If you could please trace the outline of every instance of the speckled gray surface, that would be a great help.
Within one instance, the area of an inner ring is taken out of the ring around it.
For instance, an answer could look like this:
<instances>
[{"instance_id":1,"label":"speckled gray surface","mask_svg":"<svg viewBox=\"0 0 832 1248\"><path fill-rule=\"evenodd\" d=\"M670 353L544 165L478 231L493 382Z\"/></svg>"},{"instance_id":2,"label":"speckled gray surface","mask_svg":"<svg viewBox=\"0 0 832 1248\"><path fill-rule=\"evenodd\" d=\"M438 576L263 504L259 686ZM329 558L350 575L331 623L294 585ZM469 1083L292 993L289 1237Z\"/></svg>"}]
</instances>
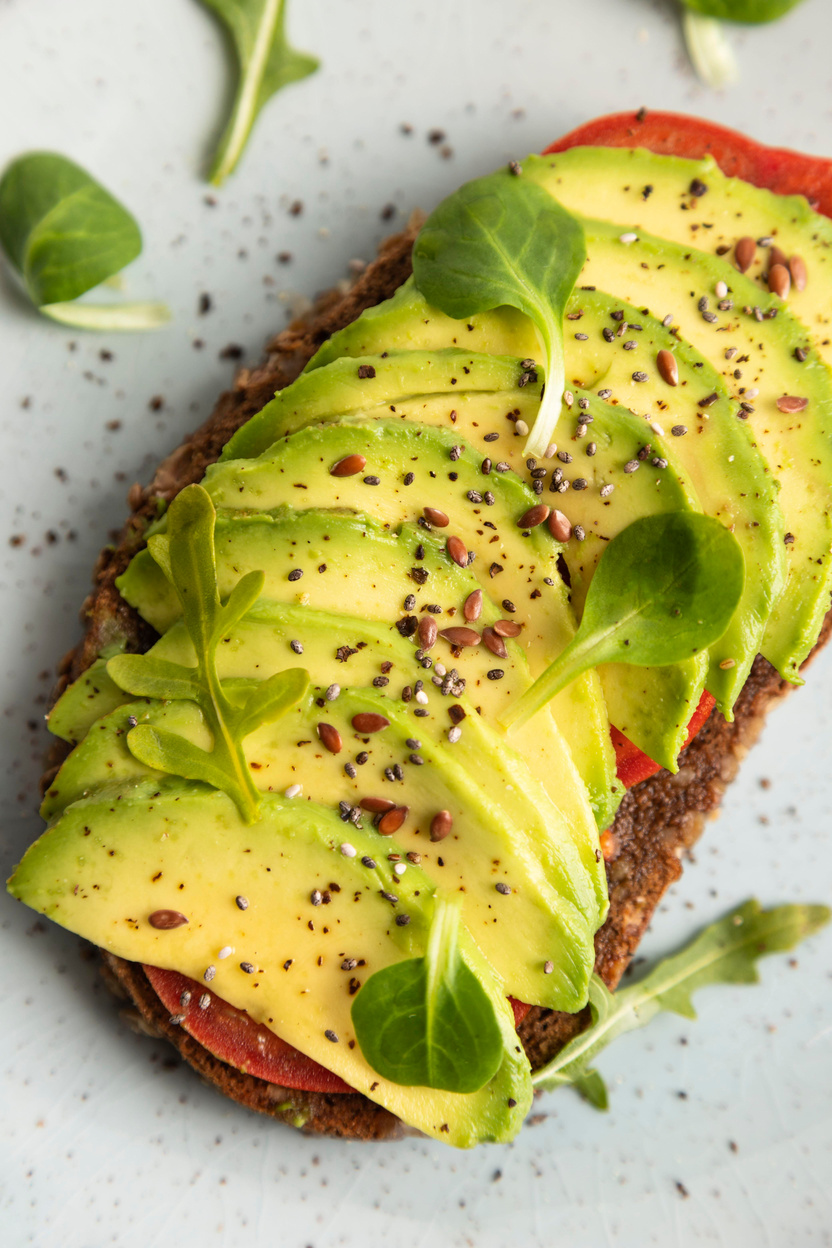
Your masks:
<instances>
[{"instance_id":1,"label":"speckled gray surface","mask_svg":"<svg viewBox=\"0 0 832 1248\"><path fill-rule=\"evenodd\" d=\"M683 58L674 6L651 0L419 0L405 7L376 0L295 0L290 22L295 43L322 56L324 71L282 95L263 116L239 174L215 194L198 177L230 78L213 21L194 1L0 0L0 162L31 146L60 149L90 168L133 208L145 229L145 252L124 277L130 296L165 297L176 312L171 328L155 336L80 336L36 318L6 280L0 281L2 665L2 864L6 872L39 829L33 809L45 733L39 726L55 660L77 637L76 615L96 553L123 516L125 491L205 416L235 367L221 352L237 343L252 362L298 298L333 284L416 206L429 208L458 182L535 148L594 114L640 104L699 112L785 145L832 155L832 11L825 0L812 0L776 27L735 33L744 78L738 87L717 95L696 84ZM224 1102L169 1059L162 1046L127 1032L76 940L3 897L0 1170L3 1244L85 1248L182 1243L370 1248L376 1245L566 1245L570 1248L832 1244L832 940L824 933L789 959L770 960L758 988L710 990L701 996L698 1023L667 1017L617 1043L600 1063L612 1086L612 1111L599 1116L567 1092L547 1097L516 1144L459 1156L429 1141L365 1147L299 1137ZM643 949L656 954L753 892L766 902L832 898L830 723L832 656L817 662L807 687L776 712L682 882L664 904ZM211 311L197 314L202 293L212 296Z\"/></svg>"}]
</instances>

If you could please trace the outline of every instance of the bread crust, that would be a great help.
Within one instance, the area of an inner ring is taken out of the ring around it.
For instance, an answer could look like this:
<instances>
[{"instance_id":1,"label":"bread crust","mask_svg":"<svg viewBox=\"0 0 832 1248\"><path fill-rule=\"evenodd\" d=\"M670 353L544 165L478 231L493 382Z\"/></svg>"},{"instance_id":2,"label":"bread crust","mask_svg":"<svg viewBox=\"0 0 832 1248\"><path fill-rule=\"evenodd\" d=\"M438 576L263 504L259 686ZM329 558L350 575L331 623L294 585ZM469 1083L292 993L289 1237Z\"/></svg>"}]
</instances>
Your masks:
<instances>
[{"instance_id":1,"label":"bread crust","mask_svg":"<svg viewBox=\"0 0 832 1248\"><path fill-rule=\"evenodd\" d=\"M277 390L291 383L324 340L372 306L391 296L411 272L411 248L420 223L414 219L404 232L385 241L378 256L347 292L323 295L309 317L292 324L269 344L265 361L257 368L240 370L232 390L224 392L209 420L162 463L149 486L133 485L127 498L131 513L118 542L101 553L94 572L94 589L82 607L83 639L61 661L57 694L86 670L106 646L119 639L131 651L146 651L157 635L120 596L114 583L142 542L147 525L157 514L158 499L168 502L187 484L200 480L234 431L266 404ZM664 892L681 875L681 861L702 834L707 816L715 814L742 758L759 734L769 708L792 688L758 655L729 724L716 711L680 757L680 771L674 776L664 770L633 788L623 799L612 828L613 848L607 866L610 895L610 914L596 936L596 970L611 990L619 983ZM104 976L110 987L129 1002L130 1011L146 1030L171 1042L198 1074L237 1102L315 1133L353 1139L390 1139L408 1132L395 1116L359 1094L327 1094L286 1089L240 1072L213 1056L170 1018L139 965L102 952ZM545 1063L590 1020L588 1009L573 1016L534 1006L518 1029L533 1069ZM42 783L48 787L67 749L57 742ZM832 624L830 612L816 650L827 642Z\"/></svg>"}]
</instances>

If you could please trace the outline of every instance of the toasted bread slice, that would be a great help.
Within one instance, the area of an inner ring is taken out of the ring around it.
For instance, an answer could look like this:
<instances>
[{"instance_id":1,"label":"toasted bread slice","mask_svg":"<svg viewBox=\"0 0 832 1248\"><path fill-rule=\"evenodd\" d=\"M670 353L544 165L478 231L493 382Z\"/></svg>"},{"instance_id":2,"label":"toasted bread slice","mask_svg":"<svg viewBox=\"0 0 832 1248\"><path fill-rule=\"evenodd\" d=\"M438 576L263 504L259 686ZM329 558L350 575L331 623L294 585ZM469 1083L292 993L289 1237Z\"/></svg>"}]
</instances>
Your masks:
<instances>
[{"instance_id":1,"label":"toasted bread slice","mask_svg":"<svg viewBox=\"0 0 832 1248\"><path fill-rule=\"evenodd\" d=\"M618 984L665 890L681 875L681 860L701 835L707 815L714 814L747 749L756 740L770 706L792 687L759 655L735 708L735 722L728 724L716 711L680 757L678 775L662 771L628 791L608 836L609 917L596 936L596 970L611 989ZM94 589L82 608L85 637L61 662L59 691L78 677L116 637L126 641L128 651L145 651L156 635L121 598L114 583L142 542L147 522L156 516L156 499L170 500L183 487L200 479L234 432L281 388L292 382L325 339L392 293L411 274L410 253L419 223L414 220L406 231L385 241L377 258L347 292L324 295L308 318L289 327L271 342L265 362L258 369L240 371L233 389L222 395L211 418L162 463L149 487L133 486L128 497L132 513L117 545L102 552L94 573ZM392 1114L358 1094L304 1092L283 1088L239 1071L219 1060L173 1022L139 965L103 953L103 972L110 987L129 1002L131 1016L145 1030L169 1040L204 1079L241 1104L319 1134L358 1139L392 1138L407 1131ZM589 1022L588 1009L574 1016L534 1007L518 1029L533 1067L542 1065ZM47 788L67 748L57 745L43 783ZM830 612L816 649L826 643L832 626Z\"/></svg>"}]
</instances>

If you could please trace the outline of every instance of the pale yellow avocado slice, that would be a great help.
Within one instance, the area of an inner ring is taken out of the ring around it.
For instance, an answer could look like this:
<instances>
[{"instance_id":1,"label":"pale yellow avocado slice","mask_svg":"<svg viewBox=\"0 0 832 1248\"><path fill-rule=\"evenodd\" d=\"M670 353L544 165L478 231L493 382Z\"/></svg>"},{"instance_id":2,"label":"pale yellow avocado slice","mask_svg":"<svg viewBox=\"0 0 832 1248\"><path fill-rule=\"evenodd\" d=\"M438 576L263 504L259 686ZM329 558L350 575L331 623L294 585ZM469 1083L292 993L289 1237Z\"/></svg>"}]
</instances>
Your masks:
<instances>
[{"instance_id":1,"label":"pale yellow avocado slice","mask_svg":"<svg viewBox=\"0 0 832 1248\"><path fill-rule=\"evenodd\" d=\"M341 966L346 958L361 961L360 979L401 960L423 955L432 911L432 885L418 866L397 878L384 854L385 839L369 829L345 828L326 808L266 797L259 822L247 827L226 795L183 783L151 780L126 791L79 801L30 848L9 882L10 891L29 906L119 957L178 971L198 981L208 978L217 994L344 1079L350 1085L427 1134L464 1149L486 1140L506 1141L515 1135L532 1101L529 1065L514 1029L513 1014L500 981L464 928L460 931L461 953L491 998L504 1040L504 1058L496 1075L477 1093L461 1094L395 1085L381 1078L363 1059L351 1023L351 977ZM148 916L160 909L173 909L186 916L187 924L164 932L151 926ZM324 909L312 903L313 890L329 889L333 901ZM238 894L249 900L244 912L234 902ZM512 898L494 895L510 909ZM401 927L394 920L406 914L409 921ZM348 844L354 855L346 856L340 846Z\"/></svg>"},{"instance_id":2,"label":"pale yellow avocado slice","mask_svg":"<svg viewBox=\"0 0 832 1248\"><path fill-rule=\"evenodd\" d=\"M341 601L350 614L359 613L392 629L407 594L419 590L415 611L431 604L442 606L441 627L464 625L461 609L471 591L501 584L499 574L478 579L479 570L486 569L487 545L482 547L483 557L462 570L447 556L442 535L404 525L398 532L356 513L315 508L303 511L283 507L271 512L223 512L218 518L215 536L221 594L226 595L243 573L257 568L266 570L265 597L329 611ZM570 685L552 706L562 736L571 744L575 728L575 762L587 788L599 827L608 827L621 796L597 673L589 673ZM161 632L179 616L180 607L167 580L146 550L135 557L118 584L123 595ZM481 703L472 691L476 686L487 698L490 685L497 685L500 701L508 701L519 685L513 658L497 660L484 644L463 650L454 662L469 684L468 692L475 706ZM549 596L555 606L550 618L564 646L575 626L556 567L540 568L539 561L531 565L532 585L519 605ZM550 661L552 643L547 636L543 656L527 651L533 675ZM505 599L495 594L497 605L490 609L486 598L482 624L506 614ZM540 632L527 629L532 644L544 645ZM429 575L422 585L413 580L414 567ZM497 669L505 673L498 682L487 674ZM414 554L421 545L425 556L418 561ZM300 580L288 579L300 570Z\"/></svg>"},{"instance_id":3,"label":"pale yellow avocado slice","mask_svg":"<svg viewBox=\"0 0 832 1248\"><path fill-rule=\"evenodd\" d=\"M761 241L745 276L753 280L764 297L763 307L769 306L767 275L772 245L777 246L789 260L797 254L805 265L807 281L803 291L792 281L785 304L805 327L813 345L826 363L832 367L832 311L828 294L832 280L832 220L812 210L805 197L780 195L724 174L710 156L697 160L655 155L643 149L581 147L543 159L551 171L545 184L568 210L623 223L686 246L734 260L736 243L742 236ZM692 194L691 186L705 187L704 193ZM809 345L802 339L796 346Z\"/></svg>"},{"instance_id":4,"label":"pale yellow avocado slice","mask_svg":"<svg viewBox=\"0 0 832 1248\"><path fill-rule=\"evenodd\" d=\"M731 387L741 379L744 391L756 390L748 417L753 436L781 488L778 500L785 520L788 569L787 585L769 619L761 651L787 680L800 684L799 668L817 641L832 591L832 373L814 351L801 361L794 351L806 342L807 331L780 299L765 292L720 257L686 247L626 226L586 218L584 222L589 256L580 283L601 287L659 317L670 316L679 333L720 370ZM565 181L545 158L534 158L527 163L528 174L558 197L566 193ZM776 401L784 395L807 398L807 407L798 413L781 413ZM731 296L729 309L714 311L717 283L725 282ZM638 360L636 351L633 368L655 368L655 359ZM701 399L706 417L709 396L705 391Z\"/></svg>"},{"instance_id":5,"label":"pale yellow avocado slice","mask_svg":"<svg viewBox=\"0 0 832 1248\"><path fill-rule=\"evenodd\" d=\"M578 854L540 790L527 796L526 817L486 798L476 773L487 770L508 791L523 773L522 761L503 755L475 722L453 750L435 739L436 725L423 720L419 781L393 786L377 781L373 794L394 795L409 804L407 820L394 838L382 837L376 852L398 853L409 870L405 853L414 851L435 887L465 893L465 924L512 997L554 1009L580 1009L594 960L592 938L601 917ZM211 737L195 704L134 701L105 717L69 758L44 803L43 816L54 824L74 803L99 794L122 801L141 780L162 776L137 761L127 747L128 718L176 733L204 749L211 749ZM311 801L334 808L352 796L341 764L315 740L300 748L295 744L310 722L311 698L283 720L258 730L247 742L247 755L261 789L283 793L292 782L295 765L303 781L303 792L294 799L299 821ZM383 699L346 690L327 720L347 736L350 713L360 709L387 710ZM407 756L400 729L384 732L371 772ZM433 846L428 835L432 816L440 809L448 810L454 819L452 834ZM507 909L494 888L499 881L511 888L512 904ZM345 822L342 836L348 841L355 823ZM358 822L370 826L373 817L366 813ZM511 923L502 921L508 909Z\"/></svg>"},{"instance_id":6,"label":"pale yellow avocado slice","mask_svg":"<svg viewBox=\"0 0 832 1248\"><path fill-rule=\"evenodd\" d=\"M341 688L382 688L395 698L412 678L412 645L384 626L308 608L260 602L222 643L217 667L222 681L247 687L252 679L265 679L290 666L305 663L325 697L314 690L316 712L311 722L326 720L333 701L337 703ZM403 826L398 837L411 838L406 848L430 855L442 852L426 845L426 829L437 807L423 810L427 821L415 819L426 798L418 789L421 772L404 771L416 778L416 801L411 784L388 777L383 734L365 742L345 733L346 747L337 757L321 751L316 734L293 729L291 716L285 727L292 750L271 752L265 760L260 750L274 741L268 726L246 742L249 757L260 764L253 777L259 788L278 792L302 780L304 798L320 793L333 802L347 801L351 807L370 794L409 804L414 817ZM599 854L597 829L588 797L571 755L551 717L542 713L512 736L511 757L518 751L531 776L517 775L517 791L527 795L535 784L545 789L543 842L561 828L569 835L593 884L596 900L595 922L601 922L607 911L606 873ZM108 690L99 698L97 715L83 677L67 690L61 700L62 722L78 725L76 740L81 740L91 725L83 718L92 714L93 721L132 699L119 689L114 703ZM51 819L92 782L85 765L76 764L77 750L66 762L45 796L44 817ZM196 659L182 622L174 625L150 651L154 656L190 666ZM442 704L465 712L460 731L464 748L469 742L468 726L477 729L476 713L468 697L443 699L426 671L419 669L433 704L439 701L439 721L449 731ZM498 718L500 682L486 682L476 696L489 723ZM420 720L414 716L410 734L421 740ZM396 762L417 748L397 752ZM294 649L302 637L302 656ZM453 840L454 847L460 840L457 828Z\"/></svg>"}]
</instances>

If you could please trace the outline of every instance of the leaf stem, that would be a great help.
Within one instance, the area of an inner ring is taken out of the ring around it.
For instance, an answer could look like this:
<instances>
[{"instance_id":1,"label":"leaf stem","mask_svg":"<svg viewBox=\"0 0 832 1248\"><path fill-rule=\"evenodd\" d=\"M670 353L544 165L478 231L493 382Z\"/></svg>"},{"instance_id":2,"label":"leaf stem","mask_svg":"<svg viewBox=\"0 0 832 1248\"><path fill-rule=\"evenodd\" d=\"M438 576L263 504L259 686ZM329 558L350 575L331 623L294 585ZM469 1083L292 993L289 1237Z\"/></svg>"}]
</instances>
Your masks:
<instances>
[{"instance_id":1,"label":"leaf stem","mask_svg":"<svg viewBox=\"0 0 832 1248\"><path fill-rule=\"evenodd\" d=\"M62 324L91 331L138 331L159 329L171 321L171 309L162 302L135 302L119 304L94 304L68 301L41 305L38 310L49 318Z\"/></svg>"},{"instance_id":2,"label":"leaf stem","mask_svg":"<svg viewBox=\"0 0 832 1248\"><path fill-rule=\"evenodd\" d=\"M542 458L551 442L562 411L563 394L565 386L565 367L562 330L555 332L554 326L546 326L553 331L544 334L547 357L542 399L534 424L530 432L525 448L524 454Z\"/></svg>"},{"instance_id":3,"label":"leaf stem","mask_svg":"<svg viewBox=\"0 0 832 1248\"><path fill-rule=\"evenodd\" d=\"M732 48L725 34L723 22L689 10L683 14L683 31L690 59L697 74L707 84L715 89L735 83L739 76L737 62Z\"/></svg>"},{"instance_id":4,"label":"leaf stem","mask_svg":"<svg viewBox=\"0 0 832 1248\"><path fill-rule=\"evenodd\" d=\"M247 67L240 65L241 87L230 120L220 143L209 173L209 181L218 187L235 168L245 146L257 113L257 100L263 81L269 56L281 15L283 0L267 0L258 28L256 38Z\"/></svg>"},{"instance_id":5,"label":"leaf stem","mask_svg":"<svg viewBox=\"0 0 832 1248\"><path fill-rule=\"evenodd\" d=\"M588 667L593 665L592 653L595 648L592 637L586 641L577 634L561 653L524 693L521 697L511 704L501 719L502 726L508 729L521 727Z\"/></svg>"}]
</instances>

